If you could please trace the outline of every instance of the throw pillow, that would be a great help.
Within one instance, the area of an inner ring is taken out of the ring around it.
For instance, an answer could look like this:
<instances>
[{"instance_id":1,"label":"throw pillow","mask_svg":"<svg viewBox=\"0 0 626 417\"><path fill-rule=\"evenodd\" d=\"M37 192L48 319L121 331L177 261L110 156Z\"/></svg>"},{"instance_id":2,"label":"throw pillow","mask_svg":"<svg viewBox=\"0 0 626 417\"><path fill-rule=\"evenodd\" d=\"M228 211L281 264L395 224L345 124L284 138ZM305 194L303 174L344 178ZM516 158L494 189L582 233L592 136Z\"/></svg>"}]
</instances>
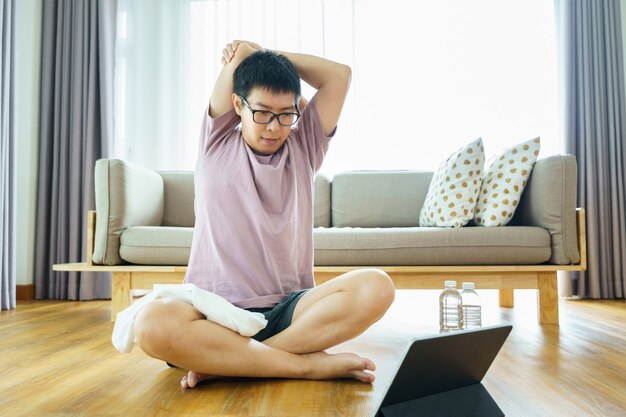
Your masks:
<instances>
[{"instance_id":1,"label":"throw pillow","mask_svg":"<svg viewBox=\"0 0 626 417\"><path fill-rule=\"evenodd\" d=\"M493 157L489 166L484 173L480 192L474 213L474 223L485 226L503 226L509 223L518 205L521 196L540 150L540 138L535 138L512 147Z\"/></svg>"},{"instance_id":2,"label":"throw pillow","mask_svg":"<svg viewBox=\"0 0 626 417\"><path fill-rule=\"evenodd\" d=\"M422 209L420 213L420 226L457 227L465 226L473 217L473 212L481 183L482 173L484 166L484 151L482 139L479 138L449 155L440 165L433 177Z\"/></svg>"}]
</instances>

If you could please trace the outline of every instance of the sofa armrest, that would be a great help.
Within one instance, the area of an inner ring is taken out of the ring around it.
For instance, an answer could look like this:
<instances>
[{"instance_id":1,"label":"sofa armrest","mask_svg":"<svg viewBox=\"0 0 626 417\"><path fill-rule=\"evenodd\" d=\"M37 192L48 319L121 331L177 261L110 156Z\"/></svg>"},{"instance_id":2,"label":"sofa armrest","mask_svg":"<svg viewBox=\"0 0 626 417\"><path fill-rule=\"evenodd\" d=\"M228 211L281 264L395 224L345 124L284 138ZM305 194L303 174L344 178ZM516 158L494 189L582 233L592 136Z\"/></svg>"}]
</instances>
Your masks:
<instances>
[{"instance_id":1,"label":"sofa armrest","mask_svg":"<svg viewBox=\"0 0 626 417\"><path fill-rule=\"evenodd\" d=\"M547 229L551 236L552 255L550 260L551 264L577 264L581 261L578 247L576 217L577 175L577 166L575 157L571 155L557 155L537 160L535 163L514 218L513 224L528 226L537 226Z\"/></svg>"},{"instance_id":2,"label":"sofa armrest","mask_svg":"<svg viewBox=\"0 0 626 417\"><path fill-rule=\"evenodd\" d=\"M96 226L94 248L92 259L95 264L113 265L124 263L119 253L121 233L127 228L135 226L160 226L163 218L164 204L164 192L163 179L158 173L135 164L116 159L101 159L96 161L94 178L95 182L96 218Z\"/></svg>"}]
</instances>

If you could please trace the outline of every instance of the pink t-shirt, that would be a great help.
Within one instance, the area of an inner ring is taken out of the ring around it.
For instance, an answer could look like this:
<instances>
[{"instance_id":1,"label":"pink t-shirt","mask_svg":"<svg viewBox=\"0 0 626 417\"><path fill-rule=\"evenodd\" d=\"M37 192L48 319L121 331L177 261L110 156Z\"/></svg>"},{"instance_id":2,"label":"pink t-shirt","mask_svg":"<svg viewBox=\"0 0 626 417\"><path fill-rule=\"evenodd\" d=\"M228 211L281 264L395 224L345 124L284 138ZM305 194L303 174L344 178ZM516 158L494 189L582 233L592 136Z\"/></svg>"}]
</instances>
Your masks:
<instances>
[{"instance_id":1,"label":"pink t-shirt","mask_svg":"<svg viewBox=\"0 0 626 417\"><path fill-rule=\"evenodd\" d=\"M330 137L326 137L313 100L306 106L296 127L292 129L285 143L276 153L266 156L256 154L245 142L239 127L240 117L232 110L214 120L205 112L201 133L199 153L195 173L195 199L194 206L196 219L190 257L185 282L220 295L235 305L244 308L273 306L293 291L314 287L313 266L313 181L327 151Z\"/></svg>"}]
</instances>

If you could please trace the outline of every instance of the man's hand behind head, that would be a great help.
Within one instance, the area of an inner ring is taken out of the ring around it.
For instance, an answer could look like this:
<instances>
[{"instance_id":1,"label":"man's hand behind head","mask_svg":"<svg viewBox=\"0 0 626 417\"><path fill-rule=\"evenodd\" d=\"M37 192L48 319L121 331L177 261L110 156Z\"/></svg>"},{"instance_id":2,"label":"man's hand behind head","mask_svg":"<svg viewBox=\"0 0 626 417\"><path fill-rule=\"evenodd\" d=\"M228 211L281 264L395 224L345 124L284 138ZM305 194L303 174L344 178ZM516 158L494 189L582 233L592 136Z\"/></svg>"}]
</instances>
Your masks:
<instances>
[{"instance_id":1,"label":"man's hand behind head","mask_svg":"<svg viewBox=\"0 0 626 417\"><path fill-rule=\"evenodd\" d=\"M236 45L246 44L254 49L258 51L261 51L265 49L260 45L256 43L251 41L241 40L236 40L232 42L238 44Z\"/></svg>"},{"instance_id":2,"label":"man's hand behind head","mask_svg":"<svg viewBox=\"0 0 626 417\"><path fill-rule=\"evenodd\" d=\"M257 51L260 50L255 48L248 43L240 41L234 41L231 43L227 44L223 51L223 55L221 59L222 64L225 65L235 61L235 68L248 56Z\"/></svg>"}]
</instances>

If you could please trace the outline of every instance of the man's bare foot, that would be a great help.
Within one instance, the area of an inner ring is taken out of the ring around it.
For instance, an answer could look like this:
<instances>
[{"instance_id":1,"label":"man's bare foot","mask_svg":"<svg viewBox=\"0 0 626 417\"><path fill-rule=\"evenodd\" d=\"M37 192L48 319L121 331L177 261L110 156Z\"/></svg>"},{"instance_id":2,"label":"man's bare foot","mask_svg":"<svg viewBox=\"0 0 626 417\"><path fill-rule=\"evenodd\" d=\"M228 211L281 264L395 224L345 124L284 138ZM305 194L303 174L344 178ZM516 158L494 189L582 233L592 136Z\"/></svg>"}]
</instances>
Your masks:
<instances>
[{"instance_id":1,"label":"man's bare foot","mask_svg":"<svg viewBox=\"0 0 626 417\"><path fill-rule=\"evenodd\" d=\"M219 377L212 375L208 375L194 372L190 370L187 375L182 378L181 382L181 386L186 389L189 388L195 388L197 384L203 381L216 379Z\"/></svg>"},{"instance_id":2,"label":"man's bare foot","mask_svg":"<svg viewBox=\"0 0 626 417\"><path fill-rule=\"evenodd\" d=\"M351 353L329 354L322 351L304 355L309 360L310 370L306 377L308 379L328 379L349 378L371 383L375 380L375 376L367 371L374 371L376 367L374 363L369 359L361 357Z\"/></svg>"},{"instance_id":3,"label":"man's bare foot","mask_svg":"<svg viewBox=\"0 0 626 417\"><path fill-rule=\"evenodd\" d=\"M348 378L371 383L375 380L375 376L367 371L374 371L376 367L374 363L369 359L361 357L351 353L329 354L324 351L301 355L307 359L310 371L303 376L306 379L320 380L333 379ZM181 386L184 388L195 388L200 382L217 379L219 376L211 375L207 375L190 371L181 379Z\"/></svg>"}]
</instances>

